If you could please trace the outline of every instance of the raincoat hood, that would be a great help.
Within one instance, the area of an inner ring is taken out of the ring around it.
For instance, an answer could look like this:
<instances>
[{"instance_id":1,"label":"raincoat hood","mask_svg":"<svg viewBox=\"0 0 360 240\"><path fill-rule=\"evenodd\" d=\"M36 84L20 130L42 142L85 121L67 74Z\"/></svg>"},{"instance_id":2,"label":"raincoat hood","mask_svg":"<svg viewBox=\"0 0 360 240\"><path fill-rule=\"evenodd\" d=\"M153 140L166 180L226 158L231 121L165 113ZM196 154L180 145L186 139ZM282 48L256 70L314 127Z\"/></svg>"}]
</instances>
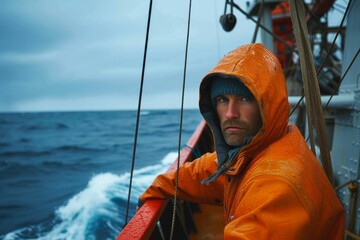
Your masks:
<instances>
[{"instance_id":1,"label":"raincoat hood","mask_svg":"<svg viewBox=\"0 0 360 240\"><path fill-rule=\"evenodd\" d=\"M211 94L211 83L213 79L218 78L222 79L227 78L235 78L240 81L251 91L258 103L263 125L256 135L252 138L251 142L240 150L240 154L244 154L250 159L263 149L286 134L290 107L289 105L285 78L279 61L276 56L261 44L256 43L242 46L228 53L202 80L200 86L200 94L199 105L200 111L206 121L212 130L214 137L215 145L219 167L225 163L229 158L228 153L233 148L226 144L221 132L218 116L212 104Z\"/></svg>"}]
</instances>

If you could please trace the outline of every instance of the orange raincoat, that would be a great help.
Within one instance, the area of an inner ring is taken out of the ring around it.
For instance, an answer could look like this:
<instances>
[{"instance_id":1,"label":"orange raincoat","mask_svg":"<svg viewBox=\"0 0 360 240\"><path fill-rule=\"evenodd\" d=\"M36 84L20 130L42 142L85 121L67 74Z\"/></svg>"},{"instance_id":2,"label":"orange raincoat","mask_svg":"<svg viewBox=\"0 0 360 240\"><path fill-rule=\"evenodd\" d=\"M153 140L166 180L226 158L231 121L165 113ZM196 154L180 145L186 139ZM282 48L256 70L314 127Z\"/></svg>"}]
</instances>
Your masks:
<instances>
[{"instance_id":1,"label":"orange raincoat","mask_svg":"<svg viewBox=\"0 0 360 240\"><path fill-rule=\"evenodd\" d=\"M207 122L212 129L215 140L216 152L206 154L193 162L184 164L179 171L178 198L193 202L223 205L225 226L223 239L344 239L345 214L343 208L317 159L309 149L297 127L288 124L289 106L285 80L281 66L277 58L261 44L250 44L238 48L226 55L210 73L205 76L200 85L200 111ZM219 128L217 117L210 98L211 80L218 76L233 76L243 82L256 98L259 106L263 123L262 127L249 144L241 149L230 164L226 160L229 147L225 144ZM151 198L168 198L173 196L175 183L175 173L160 174L140 198L141 202ZM206 184L201 184L202 181L226 166L226 172Z\"/></svg>"}]
</instances>

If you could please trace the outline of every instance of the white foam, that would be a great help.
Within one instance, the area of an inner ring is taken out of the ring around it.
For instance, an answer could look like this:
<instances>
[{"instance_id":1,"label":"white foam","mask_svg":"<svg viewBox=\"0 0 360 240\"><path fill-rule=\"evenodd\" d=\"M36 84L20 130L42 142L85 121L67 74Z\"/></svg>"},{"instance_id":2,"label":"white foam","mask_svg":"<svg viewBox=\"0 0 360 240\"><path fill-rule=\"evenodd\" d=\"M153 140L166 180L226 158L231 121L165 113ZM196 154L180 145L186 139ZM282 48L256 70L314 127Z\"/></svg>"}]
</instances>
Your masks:
<instances>
[{"instance_id":1,"label":"white foam","mask_svg":"<svg viewBox=\"0 0 360 240\"><path fill-rule=\"evenodd\" d=\"M103 215L112 216L119 216L118 214L109 212L109 209L116 209L116 208L110 198L111 196L108 191L114 185L119 184L126 179L124 176L119 176L109 173L105 173L94 176L89 182L88 187L73 197L64 205L55 212L60 222L54 226L54 228L45 236L38 239L85 239L88 224L92 221L95 216Z\"/></svg>"},{"instance_id":2,"label":"white foam","mask_svg":"<svg viewBox=\"0 0 360 240\"><path fill-rule=\"evenodd\" d=\"M170 165L177 159L178 155L178 153L176 152L171 152L167 154L163 159L161 163L164 165Z\"/></svg>"},{"instance_id":3,"label":"white foam","mask_svg":"<svg viewBox=\"0 0 360 240\"><path fill-rule=\"evenodd\" d=\"M117 175L110 173L103 173L95 176L90 180L86 188L71 198L62 206L56 210L56 223L50 232L44 234L39 231L39 239L75 239L80 240L89 238L88 234L89 225L98 219L99 216L105 216L108 220L110 228L116 228L111 226L120 222L122 216L119 211L119 207L114 199L121 199L125 202L127 202L130 173L125 173L121 175ZM136 203L139 196L152 182L158 174L165 172L169 166L177 157L177 152L169 152L162 160L160 164L144 167L134 171L134 175L132 183L131 198L131 202ZM15 231L6 235L3 239L18 239L22 232L26 232L28 228L24 228ZM33 226L32 229L41 229L41 227ZM116 226L120 229L121 226Z\"/></svg>"},{"instance_id":4,"label":"white foam","mask_svg":"<svg viewBox=\"0 0 360 240\"><path fill-rule=\"evenodd\" d=\"M151 112L150 111L142 110L140 113L141 116L149 115Z\"/></svg>"}]
</instances>

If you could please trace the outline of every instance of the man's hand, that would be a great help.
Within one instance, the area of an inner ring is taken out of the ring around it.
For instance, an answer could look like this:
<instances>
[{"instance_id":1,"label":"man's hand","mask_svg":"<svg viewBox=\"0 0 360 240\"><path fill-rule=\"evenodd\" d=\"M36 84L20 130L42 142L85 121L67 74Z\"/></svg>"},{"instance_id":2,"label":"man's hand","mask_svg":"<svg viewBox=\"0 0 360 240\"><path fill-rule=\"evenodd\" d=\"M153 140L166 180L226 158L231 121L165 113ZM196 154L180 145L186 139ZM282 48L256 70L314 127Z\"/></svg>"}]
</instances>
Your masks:
<instances>
[{"instance_id":1,"label":"man's hand","mask_svg":"<svg viewBox=\"0 0 360 240\"><path fill-rule=\"evenodd\" d=\"M136 207L136 211L138 211L144 203L144 202L141 201L139 197L138 202Z\"/></svg>"}]
</instances>

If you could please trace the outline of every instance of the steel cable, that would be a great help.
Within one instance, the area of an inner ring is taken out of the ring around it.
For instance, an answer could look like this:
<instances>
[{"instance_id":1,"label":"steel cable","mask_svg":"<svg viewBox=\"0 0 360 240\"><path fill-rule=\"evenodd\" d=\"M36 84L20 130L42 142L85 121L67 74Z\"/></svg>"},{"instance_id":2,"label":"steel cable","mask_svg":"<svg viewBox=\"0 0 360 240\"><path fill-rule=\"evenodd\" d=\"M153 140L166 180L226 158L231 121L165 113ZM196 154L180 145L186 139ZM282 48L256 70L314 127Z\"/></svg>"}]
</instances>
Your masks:
<instances>
[{"instance_id":1,"label":"steel cable","mask_svg":"<svg viewBox=\"0 0 360 240\"><path fill-rule=\"evenodd\" d=\"M334 46L338 36L342 28L342 26L344 22L348 11L352 0L350 0L347 7L340 24L338 28L337 32L334 38L331 46L326 56L320 66L317 70L317 75L318 77L320 73L323 68L323 67L329 56L331 51L332 50ZM290 114L290 116L291 116L300 104L303 99L304 99L304 95L302 95L302 96L299 100L295 107L292 110Z\"/></svg>"},{"instance_id":2,"label":"steel cable","mask_svg":"<svg viewBox=\"0 0 360 240\"><path fill-rule=\"evenodd\" d=\"M178 149L177 166L176 173L175 192L174 196L173 207L172 224L171 227L170 240L172 240L174 232L175 221L176 211L177 196L178 190L179 175L180 161L180 152L181 146L182 130L183 120L184 102L185 92L186 74L187 68L188 48L189 42L190 28L191 16L192 0L189 0L188 21L187 26L187 30L186 45L185 50L184 69L183 73L182 92L181 100L180 121L179 128Z\"/></svg>"},{"instance_id":3,"label":"steel cable","mask_svg":"<svg viewBox=\"0 0 360 240\"><path fill-rule=\"evenodd\" d=\"M147 25L146 37L145 41L144 54L142 68L141 80L139 94L137 113L134 141L132 158L130 176L129 187L127 203L125 219L124 228L127 224L130 205L130 200L132 184L133 175L134 169L136 152L137 142L138 133L140 118L140 114L142 98L143 87L145 70L147 51L150 26L151 19L152 5L152 0L150 0L148 16Z\"/></svg>"}]
</instances>

